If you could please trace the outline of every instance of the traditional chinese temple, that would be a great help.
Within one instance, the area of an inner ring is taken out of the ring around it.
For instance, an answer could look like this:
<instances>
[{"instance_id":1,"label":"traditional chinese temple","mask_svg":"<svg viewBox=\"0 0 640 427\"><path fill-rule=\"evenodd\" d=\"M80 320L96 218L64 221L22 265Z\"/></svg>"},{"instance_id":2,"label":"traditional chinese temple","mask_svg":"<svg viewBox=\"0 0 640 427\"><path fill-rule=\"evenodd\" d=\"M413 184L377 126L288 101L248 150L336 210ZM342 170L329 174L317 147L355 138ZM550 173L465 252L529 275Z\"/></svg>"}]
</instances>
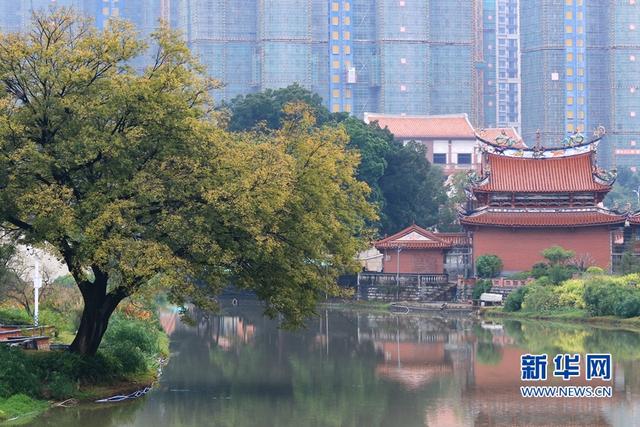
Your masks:
<instances>
[{"instance_id":1,"label":"traditional chinese temple","mask_svg":"<svg viewBox=\"0 0 640 427\"><path fill-rule=\"evenodd\" d=\"M610 191L616 176L597 167L596 152L598 143L604 132L602 129L591 141L585 142L584 136L576 135L563 141L563 148L545 149L538 144L533 148L519 148L507 140L499 143L481 138L482 163L480 173L470 175L469 202L466 210L460 214L460 222L472 235L472 251L474 260L484 254L495 254L502 259L505 272L529 270L534 263L542 261L542 250L555 245L574 251L577 257L587 265L596 265L606 269L611 268L614 240L626 223L627 217L602 207L603 198Z\"/></svg>"}]
</instances>

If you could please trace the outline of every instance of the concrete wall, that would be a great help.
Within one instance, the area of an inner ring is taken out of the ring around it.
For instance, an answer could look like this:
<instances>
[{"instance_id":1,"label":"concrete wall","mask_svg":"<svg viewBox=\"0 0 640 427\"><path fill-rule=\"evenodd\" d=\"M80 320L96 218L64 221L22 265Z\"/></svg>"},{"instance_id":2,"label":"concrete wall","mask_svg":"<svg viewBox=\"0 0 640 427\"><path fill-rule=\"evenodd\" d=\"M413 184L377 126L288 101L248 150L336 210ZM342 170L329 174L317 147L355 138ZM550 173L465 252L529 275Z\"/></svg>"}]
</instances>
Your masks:
<instances>
[{"instance_id":1,"label":"concrete wall","mask_svg":"<svg viewBox=\"0 0 640 427\"><path fill-rule=\"evenodd\" d=\"M441 249L403 249L399 255L399 273L435 273L440 274L444 272L444 251ZM396 249L388 249L384 251L383 266L383 272L388 273L394 273L398 272L398 253Z\"/></svg>"},{"instance_id":2,"label":"concrete wall","mask_svg":"<svg viewBox=\"0 0 640 427\"><path fill-rule=\"evenodd\" d=\"M474 260L485 254L495 254L502 259L504 266L503 271L508 272L529 270L533 264L543 261L542 250L557 245L576 252L576 257L592 259L592 264L605 269L609 269L611 261L610 243L610 230L606 227L590 227L586 228L564 229L560 230L550 229L481 228L473 232L473 252Z\"/></svg>"}]
</instances>

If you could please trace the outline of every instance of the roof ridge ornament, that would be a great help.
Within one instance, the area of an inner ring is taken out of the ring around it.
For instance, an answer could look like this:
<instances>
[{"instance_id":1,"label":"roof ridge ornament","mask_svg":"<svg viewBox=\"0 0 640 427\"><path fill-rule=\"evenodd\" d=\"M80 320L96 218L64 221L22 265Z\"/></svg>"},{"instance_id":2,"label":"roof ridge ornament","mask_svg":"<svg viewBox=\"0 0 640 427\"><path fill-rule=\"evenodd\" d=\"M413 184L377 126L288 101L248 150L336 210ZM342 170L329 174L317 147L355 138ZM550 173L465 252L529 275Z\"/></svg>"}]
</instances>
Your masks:
<instances>
[{"instance_id":1,"label":"roof ridge ornament","mask_svg":"<svg viewBox=\"0 0 640 427\"><path fill-rule=\"evenodd\" d=\"M583 135L577 131L573 133L573 134L566 137L562 140L562 147L567 148L572 148L570 147L578 146L583 144L585 139L584 135Z\"/></svg>"}]
</instances>

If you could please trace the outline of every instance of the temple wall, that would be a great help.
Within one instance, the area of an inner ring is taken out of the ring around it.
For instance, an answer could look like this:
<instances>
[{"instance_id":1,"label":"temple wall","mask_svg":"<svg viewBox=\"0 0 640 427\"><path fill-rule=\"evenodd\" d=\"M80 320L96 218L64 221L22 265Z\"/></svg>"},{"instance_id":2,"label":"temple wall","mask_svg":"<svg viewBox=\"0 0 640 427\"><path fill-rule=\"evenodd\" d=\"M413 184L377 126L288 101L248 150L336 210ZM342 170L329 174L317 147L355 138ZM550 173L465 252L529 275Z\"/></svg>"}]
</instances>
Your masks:
<instances>
[{"instance_id":1,"label":"temple wall","mask_svg":"<svg viewBox=\"0 0 640 427\"><path fill-rule=\"evenodd\" d=\"M474 260L484 254L494 254L500 257L504 264L503 272L512 272L528 270L536 263L544 261L541 252L545 249L557 245L575 252L577 257L585 257L592 260L592 264L608 270L611 262L610 235L609 227L590 227L570 229L531 229L497 228L484 227L476 229L473 233L473 252Z\"/></svg>"},{"instance_id":2,"label":"temple wall","mask_svg":"<svg viewBox=\"0 0 640 427\"><path fill-rule=\"evenodd\" d=\"M440 274L444 272L444 253L442 249L404 249L400 252L399 273L436 273ZM398 272L398 267L397 259L398 255L396 249L388 249L384 252L383 265L383 272L388 273L394 273Z\"/></svg>"}]
</instances>

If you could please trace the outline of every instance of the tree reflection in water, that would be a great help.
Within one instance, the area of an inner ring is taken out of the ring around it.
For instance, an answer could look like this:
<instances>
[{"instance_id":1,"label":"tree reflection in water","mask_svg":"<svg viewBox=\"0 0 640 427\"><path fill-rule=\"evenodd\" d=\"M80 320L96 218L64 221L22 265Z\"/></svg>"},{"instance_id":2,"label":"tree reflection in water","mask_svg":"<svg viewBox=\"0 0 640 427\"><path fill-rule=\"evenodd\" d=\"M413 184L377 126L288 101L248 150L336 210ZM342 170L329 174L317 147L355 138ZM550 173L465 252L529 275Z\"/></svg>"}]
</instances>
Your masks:
<instances>
[{"instance_id":1,"label":"tree reflection in water","mask_svg":"<svg viewBox=\"0 0 640 427\"><path fill-rule=\"evenodd\" d=\"M230 308L224 316L197 316L195 327L185 326L167 313L162 321L171 330L172 355L159 387L146 398L136 402L105 407L93 405L51 412L35 421L37 425L109 425L166 426L383 426L566 425L632 425L632 412L638 410L637 394L640 389L638 370L640 335L634 332L535 322L480 323L466 317L418 316L401 316L342 311L324 311L302 331L289 332L278 329L277 322L263 318L259 307ZM524 399L519 397L519 356L526 352L564 353L563 352L611 351L616 361L614 398L610 400Z\"/></svg>"}]
</instances>

